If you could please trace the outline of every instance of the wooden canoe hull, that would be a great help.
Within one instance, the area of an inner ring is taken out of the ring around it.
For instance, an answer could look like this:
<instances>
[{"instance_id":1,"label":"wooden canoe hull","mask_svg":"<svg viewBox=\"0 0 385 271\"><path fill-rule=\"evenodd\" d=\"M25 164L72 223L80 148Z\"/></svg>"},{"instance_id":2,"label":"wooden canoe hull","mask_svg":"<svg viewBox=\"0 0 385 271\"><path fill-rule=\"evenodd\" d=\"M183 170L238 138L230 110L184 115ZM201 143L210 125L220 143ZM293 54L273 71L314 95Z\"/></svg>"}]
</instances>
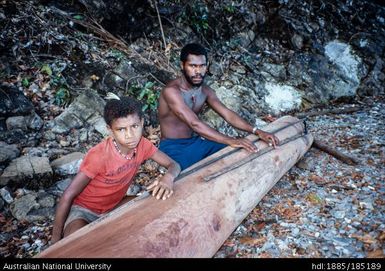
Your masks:
<instances>
[{"instance_id":1,"label":"wooden canoe hull","mask_svg":"<svg viewBox=\"0 0 385 271\"><path fill-rule=\"evenodd\" d=\"M246 158L252 154L242 150L236 151L225 157L182 178L175 183L173 196L167 200L163 201L148 197L129 202L96 222L90 224L53 245L41 253L38 257L70 258L129 257L141 258L146 257L212 257L235 229L260 201L263 197L290 168L300 159L311 146L313 138L310 134L298 137L303 132L303 124L295 118L287 116L279 119L268 126L265 130L272 131L284 126L291 125L275 134L281 140L297 137L288 143L266 153L247 163L207 181L203 179ZM230 146L197 163L185 171L196 168L210 160L232 150ZM269 147L264 142L258 140L256 144L259 149ZM256 139L255 135L249 135L250 140Z\"/></svg>"}]
</instances>

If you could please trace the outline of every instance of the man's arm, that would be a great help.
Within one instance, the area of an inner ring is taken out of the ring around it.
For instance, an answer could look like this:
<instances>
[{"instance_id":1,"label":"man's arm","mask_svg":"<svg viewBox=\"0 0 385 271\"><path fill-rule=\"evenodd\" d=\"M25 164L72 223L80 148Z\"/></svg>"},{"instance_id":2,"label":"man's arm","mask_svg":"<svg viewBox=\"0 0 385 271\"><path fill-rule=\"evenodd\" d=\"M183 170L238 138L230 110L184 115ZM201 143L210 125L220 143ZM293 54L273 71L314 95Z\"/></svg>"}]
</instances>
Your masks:
<instances>
[{"instance_id":1,"label":"man's arm","mask_svg":"<svg viewBox=\"0 0 385 271\"><path fill-rule=\"evenodd\" d=\"M90 178L80 171L74 178L71 183L65 191L60 200L58 206L56 210L55 219L52 232L51 245L58 241L62 238L64 225L71 207L72 203L76 196L80 194L90 181Z\"/></svg>"},{"instance_id":2,"label":"man's arm","mask_svg":"<svg viewBox=\"0 0 385 271\"><path fill-rule=\"evenodd\" d=\"M256 148L252 142L246 139L236 139L220 133L199 119L197 115L185 104L183 99L178 89L170 87L165 89L163 94L166 101L169 107L177 117L185 123L195 132L201 136L210 140L214 141L235 147L241 147L246 149L252 152L256 151Z\"/></svg>"},{"instance_id":3,"label":"man's arm","mask_svg":"<svg viewBox=\"0 0 385 271\"><path fill-rule=\"evenodd\" d=\"M152 190L152 196L156 197L156 199L162 199L164 200L170 197L173 193L173 184L174 180L179 174L181 170L180 165L168 156L159 150L153 154L150 158L162 166L166 167L167 171L164 176L158 180L154 181L152 184L147 187L148 190Z\"/></svg>"},{"instance_id":4,"label":"man's arm","mask_svg":"<svg viewBox=\"0 0 385 271\"><path fill-rule=\"evenodd\" d=\"M206 89L207 97L207 101L211 108L230 124L234 127L249 133L253 133L253 127L236 113L225 106L219 99L213 90L209 88ZM264 141L268 143L272 143L275 148L279 143L278 138L274 135L270 133L263 131L257 128L254 132Z\"/></svg>"}]
</instances>

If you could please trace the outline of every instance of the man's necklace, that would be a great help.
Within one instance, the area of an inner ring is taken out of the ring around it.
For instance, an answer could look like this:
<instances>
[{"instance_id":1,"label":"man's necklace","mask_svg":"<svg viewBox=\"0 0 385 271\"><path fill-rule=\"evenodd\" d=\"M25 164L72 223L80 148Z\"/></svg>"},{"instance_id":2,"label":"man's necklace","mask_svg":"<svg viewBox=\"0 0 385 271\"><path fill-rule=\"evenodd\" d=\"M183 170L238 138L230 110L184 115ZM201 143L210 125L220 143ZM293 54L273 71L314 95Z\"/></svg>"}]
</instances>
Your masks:
<instances>
[{"instance_id":1,"label":"man's necklace","mask_svg":"<svg viewBox=\"0 0 385 271\"><path fill-rule=\"evenodd\" d=\"M201 94L202 88L202 86L198 86L200 87L191 87L189 90L182 87L180 87L180 88L182 92L182 96L184 96L188 99L185 99L185 102L188 104L192 103L192 108L194 108L196 104L197 98L197 96ZM183 82L187 83L184 77L182 77ZM190 96L189 98L187 97Z\"/></svg>"},{"instance_id":2,"label":"man's necklace","mask_svg":"<svg viewBox=\"0 0 385 271\"><path fill-rule=\"evenodd\" d=\"M189 91L191 91L191 98L193 106L194 107L196 103L196 96L200 94L201 92L201 87L197 87L199 88L193 88Z\"/></svg>"},{"instance_id":3,"label":"man's necklace","mask_svg":"<svg viewBox=\"0 0 385 271\"><path fill-rule=\"evenodd\" d=\"M135 156L137 151L137 148L135 148L130 158L128 155L127 153L127 155L123 154L123 153L118 146L115 140L116 139L113 139L113 143L116 149L119 153L121 155L126 159L128 160L132 160Z\"/></svg>"}]
</instances>

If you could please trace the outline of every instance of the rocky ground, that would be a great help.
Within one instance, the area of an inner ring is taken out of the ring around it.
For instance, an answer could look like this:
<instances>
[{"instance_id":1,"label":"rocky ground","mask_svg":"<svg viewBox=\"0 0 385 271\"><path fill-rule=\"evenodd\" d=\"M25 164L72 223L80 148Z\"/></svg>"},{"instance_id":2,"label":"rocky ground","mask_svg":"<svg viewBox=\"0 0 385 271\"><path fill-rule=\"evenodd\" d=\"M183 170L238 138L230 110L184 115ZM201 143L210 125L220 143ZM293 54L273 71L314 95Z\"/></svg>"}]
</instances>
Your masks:
<instances>
[{"instance_id":1,"label":"rocky ground","mask_svg":"<svg viewBox=\"0 0 385 271\"><path fill-rule=\"evenodd\" d=\"M363 106L362 110L351 114L323 115L308 118L309 131L318 139L344 153L352 155L358 159L359 165L351 166L315 148L311 148L302 160L287 173L263 199L228 239L215 256L219 258L228 257L252 258L269 257L312 257L331 258L342 257L353 258L374 257L385 258L385 252L385 147L385 128L384 124L385 100L380 97L374 101L366 100L363 104L359 103L355 106Z\"/></svg>"}]
</instances>

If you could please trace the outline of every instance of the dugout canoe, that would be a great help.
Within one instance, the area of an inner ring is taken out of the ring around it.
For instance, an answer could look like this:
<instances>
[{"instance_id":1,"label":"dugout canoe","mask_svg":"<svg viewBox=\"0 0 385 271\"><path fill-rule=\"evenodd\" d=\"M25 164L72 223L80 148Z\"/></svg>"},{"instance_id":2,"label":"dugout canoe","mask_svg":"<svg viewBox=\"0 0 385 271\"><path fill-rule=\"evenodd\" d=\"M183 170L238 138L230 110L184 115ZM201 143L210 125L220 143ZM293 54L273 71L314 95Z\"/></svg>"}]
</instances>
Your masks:
<instances>
[{"instance_id":1,"label":"dugout canoe","mask_svg":"<svg viewBox=\"0 0 385 271\"><path fill-rule=\"evenodd\" d=\"M129 202L102 218L86 226L41 252L37 257L50 258L127 258L131 257L142 258L212 257L245 217L251 212L264 196L277 182L306 152L310 147L313 141L312 135L305 133L306 128L301 120L289 116L285 116L268 125L264 130L274 133L282 143L277 149L273 149L253 135L248 135L249 139L253 140L260 151L252 154L242 149L226 148L183 171L174 186L174 193L172 197L164 201L157 200L150 196L142 196Z\"/></svg>"}]
</instances>

